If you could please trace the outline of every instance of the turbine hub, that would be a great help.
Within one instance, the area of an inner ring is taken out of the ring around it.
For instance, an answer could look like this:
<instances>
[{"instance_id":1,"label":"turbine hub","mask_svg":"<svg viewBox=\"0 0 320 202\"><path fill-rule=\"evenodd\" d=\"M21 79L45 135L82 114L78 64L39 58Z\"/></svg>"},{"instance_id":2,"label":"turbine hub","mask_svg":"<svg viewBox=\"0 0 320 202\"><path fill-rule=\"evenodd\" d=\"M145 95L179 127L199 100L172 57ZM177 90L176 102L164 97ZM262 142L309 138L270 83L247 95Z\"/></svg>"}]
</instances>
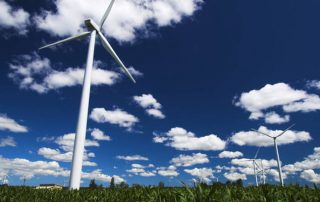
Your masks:
<instances>
[{"instance_id":1,"label":"turbine hub","mask_svg":"<svg viewBox=\"0 0 320 202\"><path fill-rule=\"evenodd\" d=\"M88 19L84 21L85 25L87 26L88 30L92 31L95 30L99 32L100 30L99 26L91 19Z\"/></svg>"}]
</instances>

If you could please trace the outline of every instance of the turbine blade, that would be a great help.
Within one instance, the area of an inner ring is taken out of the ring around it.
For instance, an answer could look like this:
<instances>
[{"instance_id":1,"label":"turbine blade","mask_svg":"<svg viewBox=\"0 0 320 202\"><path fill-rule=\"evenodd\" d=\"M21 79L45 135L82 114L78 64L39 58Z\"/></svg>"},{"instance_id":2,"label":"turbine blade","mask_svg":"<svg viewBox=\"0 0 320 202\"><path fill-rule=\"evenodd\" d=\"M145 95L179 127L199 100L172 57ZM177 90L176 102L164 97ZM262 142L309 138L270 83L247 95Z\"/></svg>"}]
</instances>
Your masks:
<instances>
[{"instance_id":1,"label":"turbine blade","mask_svg":"<svg viewBox=\"0 0 320 202\"><path fill-rule=\"evenodd\" d=\"M256 159L258 154L261 147L259 147L254 157L254 159Z\"/></svg>"},{"instance_id":2,"label":"turbine blade","mask_svg":"<svg viewBox=\"0 0 320 202\"><path fill-rule=\"evenodd\" d=\"M105 13L104 14L104 15L101 20L100 25L100 29L101 29L105 21L110 13L112 7L115 1L116 0L111 0L111 1Z\"/></svg>"},{"instance_id":3,"label":"turbine blade","mask_svg":"<svg viewBox=\"0 0 320 202\"><path fill-rule=\"evenodd\" d=\"M296 124L293 124L290 126L282 132L277 136L275 137L277 138L284 134L286 132L294 126Z\"/></svg>"},{"instance_id":4,"label":"turbine blade","mask_svg":"<svg viewBox=\"0 0 320 202\"><path fill-rule=\"evenodd\" d=\"M102 34L99 30L98 33L98 34L101 40L102 44L107 51L116 61L120 66L127 76L131 79L133 83L136 83L135 79L133 77L125 66L115 52L107 40Z\"/></svg>"},{"instance_id":5,"label":"turbine blade","mask_svg":"<svg viewBox=\"0 0 320 202\"><path fill-rule=\"evenodd\" d=\"M254 163L256 165L257 169L260 169L261 170L259 166L256 162L255 160Z\"/></svg>"},{"instance_id":6,"label":"turbine blade","mask_svg":"<svg viewBox=\"0 0 320 202\"><path fill-rule=\"evenodd\" d=\"M253 129L252 128L253 131L261 134L267 136L271 138L275 138L267 134L257 130Z\"/></svg>"},{"instance_id":7,"label":"turbine blade","mask_svg":"<svg viewBox=\"0 0 320 202\"><path fill-rule=\"evenodd\" d=\"M83 33L73 36L67 38L56 42L54 43L49 44L39 48L39 50L53 46L66 42L73 40L82 38L89 35L91 33L89 32L83 32Z\"/></svg>"}]
</instances>

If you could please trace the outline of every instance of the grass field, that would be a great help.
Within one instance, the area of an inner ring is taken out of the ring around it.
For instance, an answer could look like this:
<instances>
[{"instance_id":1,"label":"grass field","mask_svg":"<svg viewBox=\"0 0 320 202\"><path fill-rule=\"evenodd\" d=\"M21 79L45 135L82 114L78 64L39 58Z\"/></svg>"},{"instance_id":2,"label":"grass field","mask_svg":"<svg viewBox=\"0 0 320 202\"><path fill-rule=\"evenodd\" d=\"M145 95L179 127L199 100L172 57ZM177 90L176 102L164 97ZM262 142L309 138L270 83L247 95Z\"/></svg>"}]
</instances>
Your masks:
<instances>
[{"instance_id":1,"label":"grass field","mask_svg":"<svg viewBox=\"0 0 320 202\"><path fill-rule=\"evenodd\" d=\"M141 187L119 188L99 188L95 189L83 188L79 191L57 190L37 190L31 187L7 187L9 186L0 187L0 201L21 201L25 202L30 201L45 201L74 202L79 201L83 202L88 201L118 201L124 202L128 201L133 202L139 201L143 202L158 201L187 201L208 202L213 201L226 202L230 201L275 202L320 202L320 190L316 187L312 187L312 188L293 185L282 187L271 185L263 185L258 187L248 186L250 187L245 187L234 185L215 184L210 186L202 185L198 185L194 187L178 187L174 188L166 187Z\"/></svg>"}]
</instances>

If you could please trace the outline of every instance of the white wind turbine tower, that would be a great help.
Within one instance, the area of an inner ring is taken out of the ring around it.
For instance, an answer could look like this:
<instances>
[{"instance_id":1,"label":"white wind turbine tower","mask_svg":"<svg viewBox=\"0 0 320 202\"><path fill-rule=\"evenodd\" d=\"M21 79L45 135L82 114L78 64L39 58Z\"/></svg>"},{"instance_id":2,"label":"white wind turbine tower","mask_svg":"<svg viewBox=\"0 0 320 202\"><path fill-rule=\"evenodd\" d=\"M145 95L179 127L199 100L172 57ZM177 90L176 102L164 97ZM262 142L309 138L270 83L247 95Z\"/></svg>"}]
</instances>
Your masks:
<instances>
[{"instance_id":1,"label":"white wind turbine tower","mask_svg":"<svg viewBox=\"0 0 320 202\"><path fill-rule=\"evenodd\" d=\"M74 145L71 174L70 175L70 180L69 189L79 189L80 185L81 174L83 158L84 146L86 133L88 113L90 91L91 81L91 76L93 65L94 52L96 35L97 33L103 46L107 51L115 60L122 69L127 76L135 83L134 79L128 70L117 55L101 31L102 27L108 16L110 12L115 0L111 0L111 2L101 20L98 26L92 19L88 19L84 21L84 23L88 29L88 31L79 34L42 47L39 49L43 49L69 41L76 39L81 39L85 37L90 35L89 49L88 50L86 67L84 77L80 107L77 127Z\"/></svg>"},{"instance_id":2,"label":"white wind turbine tower","mask_svg":"<svg viewBox=\"0 0 320 202\"><path fill-rule=\"evenodd\" d=\"M285 186L284 185L282 174L282 171L280 159L279 155L277 142L277 138L281 136L295 125L294 123L293 125L292 125L283 131L278 135L273 137L273 136L270 135L260 131L254 129L252 129L256 132L271 138L274 140L274 144L277 160L277 164L279 176L281 186Z\"/></svg>"}]
</instances>

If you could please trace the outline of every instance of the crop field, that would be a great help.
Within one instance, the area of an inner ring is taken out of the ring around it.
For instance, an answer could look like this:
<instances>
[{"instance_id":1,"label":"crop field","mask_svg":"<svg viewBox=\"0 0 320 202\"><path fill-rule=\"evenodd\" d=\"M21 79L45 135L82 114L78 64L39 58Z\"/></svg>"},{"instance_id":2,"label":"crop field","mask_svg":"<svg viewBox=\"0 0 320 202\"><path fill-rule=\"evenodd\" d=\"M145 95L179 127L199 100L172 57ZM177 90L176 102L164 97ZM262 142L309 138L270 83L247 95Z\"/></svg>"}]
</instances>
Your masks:
<instances>
[{"instance_id":1,"label":"crop field","mask_svg":"<svg viewBox=\"0 0 320 202\"><path fill-rule=\"evenodd\" d=\"M99 188L95 189L83 188L79 191L57 190L37 190L31 187L0 187L0 201L25 201L32 201L36 202L41 201L60 201L58 202L71 201L114 201L129 202L172 201L177 201L186 202L184 201L206 202L221 201L226 202L230 201L275 202L320 202L320 190L315 186L311 188L307 187L303 187L296 185L281 187L273 185L263 185L258 187L248 186L250 187L245 187L234 185L215 184L210 186L198 185L194 187L145 187L115 188Z\"/></svg>"}]
</instances>

